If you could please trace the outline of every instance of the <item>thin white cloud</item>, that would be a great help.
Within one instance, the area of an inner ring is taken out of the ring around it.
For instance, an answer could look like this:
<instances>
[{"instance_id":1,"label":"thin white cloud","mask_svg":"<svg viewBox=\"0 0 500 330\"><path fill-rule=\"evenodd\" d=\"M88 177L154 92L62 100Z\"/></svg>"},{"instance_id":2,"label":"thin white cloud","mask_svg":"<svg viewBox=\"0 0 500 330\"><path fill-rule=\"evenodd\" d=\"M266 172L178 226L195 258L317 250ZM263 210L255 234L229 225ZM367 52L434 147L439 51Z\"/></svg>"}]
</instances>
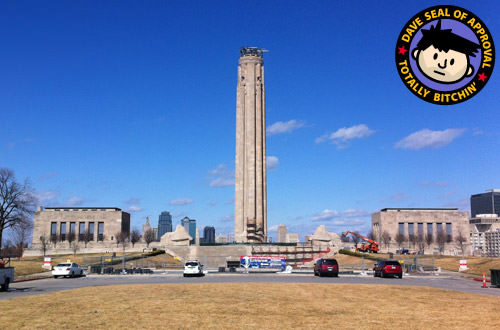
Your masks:
<instances>
[{"instance_id":1,"label":"thin white cloud","mask_svg":"<svg viewBox=\"0 0 500 330\"><path fill-rule=\"evenodd\" d=\"M183 217L185 216L185 212L184 212L180 211L182 212L173 213L172 216L174 218Z\"/></svg>"},{"instance_id":2,"label":"thin white cloud","mask_svg":"<svg viewBox=\"0 0 500 330\"><path fill-rule=\"evenodd\" d=\"M447 129L440 131L434 131L427 129L422 129L422 130L415 132L404 138L400 141L395 144L394 149L406 149L417 150L425 148L437 149L445 146L451 143L455 139L462 135L467 129Z\"/></svg>"},{"instance_id":3,"label":"thin white cloud","mask_svg":"<svg viewBox=\"0 0 500 330\"><path fill-rule=\"evenodd\" d=\"M336 220L332 222L332 225L335 226L354 226L359 225L366 224L366 220L358 219L351 219L347 220Z\"/></svg>"},{"instance_id":4,"label":"thin white cloud","mask_svg":"<svg viewBox=\"0 0 500 330\"><path fill-rule=\"evenodd\" d=\"M373 212L365 210L357 209L347 209L341 212L334 210L325 209L321 212L314 215L311 219L313 222L320 221L329 221L336 218L343 219L349 219L370 216Z\"/></svg>"},{"instance_id":5,"label":"thin white cloud","mask_svg":"<svg viewBox=\"0 0 500 330\"><path fill-rule=\"evenodd\" d=\"M234 184L234 171L228 169L226 165L224 164L219 164L215 169L208 171L210 178L209 186L218 188L222 187L233 186Z\"/></svg>"},{"instance_id":6,"label":"thin white cloud","mask_svg":"<svg viewBox=\"0 0 500 330\"><path fill-rule=\"evenodd\" d=\"M278 225L275 225L270 227L269 226L268 231L272 232L270 231L274 232L278 230Z\"/></svg>"},{"instance_id":7,"label":"thin white cloud","mask_svg":"<svg viewBox=\"0 0 500 330\"><path fill-rule=\"evenodd\" d=\"M446 203L445 205L444 203L444 207L453 208L457 208L461 211L466 211L470 212L470 199L466 197L455 201Z\"/></svg>"},{"instance_id":8,"label":"thin white cloud","mask_svg":"<svg viewBox=\"0 0 500 330\"><path fill-rule=\"evenodd\" d=\"M398 202L408 200L411 196L407 194L403 193L396 193L390 196L390 200L394 202Z\"/></svg>"},{"instance_id":9,"label":"thin white cloud","mask_svg":"<svg viewBox=\"0 0 500 330\"><path fill-rule=\"evenodd\" d=\"M124 202L128 205L131 205L140 204L140 199L135 197L133 197L128 200Z\"/></svg>"},{"instance_id":10,"label":"thin white cloud","mask_svg":"<svg viewBox=\"0 0 500 330\"><path fill-rule=\"evenodd\" d=\"M225 164L219 164L215 169L208 171L210 175L222 175L227 173L228 172L227 167Z\"/></svg>"},{"instance_id":11,"label":"thin white cloud","mask_svg":"<svg viewBox=\"0 0 500 330\"><path fill-rule=\"evenodd\" d=\"M457 190L452 190L454 191L450 191L445 193L440 196L439 197L439 198L444 199L448 198L456 194L457 192Z\"/></svg>"},{"instance_id":12,"label":"thin white cloud","mask_svg":"<svg viewBox=\"0 0 500 330\"><path fill-rule=\"evenodd\" d=\"M232 215L225 216L220 219L221 222L227 222L234 221L234 214L230 214Z\"/></svg>"},{"instance_id":13,"label":"thin white cloud","mask_svg":"<svg viewBox=\"0 0 500 330\"><path fill-rule=\"evenodd\" d=\"M477 135L483 135L484 133L485 132L478 128L473 128L472 131L472 135L476 136Z\"/></svg>"},{"instance_id":14,"label":"thin white cloud","mask_svg":"<svg viewBox=\"0 0 500 330\"><path fill-rule=\"evenodd\" d=\"M233 186L235 181L234 182L234 178L229 178L220 177L213 179L209 184L210 187L214 187L218 188L222 187Z\"/></svg>"},{"instance_id":15,"label":"thin white cloud","mask_svg":"<svg viewBox=\"0 0 500 330\"><path fill-rule=\"evenodd\" d=\"M338 216L339 212L335 210L332 210L326 209L321 212L313 216L311 220L314 221L328 221L333 219L333 218Z\"/></svg>"},{"instance_id":16,"label":"thin white cloud","mask_svg":"<svg viewBox=\"0 0 500 330\"><path fill-rule=\"evenodd\" d=\"M57 172L48 172L43 174L37 179L40 181L44 181L52 179L58 176L60 174Z\"/></svg>"},{"instance_id":17,"label":"thin white cloud","mask_svg":"<svg viewBox=\"0 0 500 330\"><path fill-rule=\"evenodd\" d=\"M279 164L279 160L278 157L274 156L266 156L266 169L270 171L271 170L273 170L277 168Z\"/></svg>"},{"instance_id":18,"label":"thin white cloud","mask_svg":"<svg viewBox=\"0 0 500 330\"><path fill-rule=\"evenodd\" d=\"M131 206L126 209L126 211L131 212L141 212L143 210L140 206L134 205Z\"/></svg>"},{"instance_id":19,"label":"thin white cloud","mask_svg":"<svg viewBox=\"0 0 500 330\"><path fill-rule=\"evenodd\" d=\"M451 184L448 182L434 182L424 181L420 183L421 186L438 187L447 187Z\"/></svg>"},{"instance_id":20,"label":"thin white cloud","mask_svg":"<svg viewBox=\"0 0 500 330\"><path fill-rule=\"evenodd\" d=\"M360 209L348 209L342 212L341 212L340 216L343 218L348 218L363 217L372 216L370 215L374 212Z\"/></svg>"},{"instance_id":21,"label":"thin white cloud","mask_svg":"<svg viewBox=\"0 0 500 330\"><path fill-rule=\"evenodd\" d=\"M70 197L66 204L67 206L72 207L76 206L80 206L86 202L87 201L83 198L76 196Z\"/></svg>"},{"instance_id":22,"label":"thin white cloud","mask_svg":"<svg viewBox=\"0 0 500 330\"><path fill-rule=\"evenodd\" d=\"M287 122L283 122L279 121L275 123L270 126L268 126L266 131L268 136L285 133L290 133L296 129L303 127L305 124L304 122L295 120L291 120Z\"/></svg>"},{"instance_id":23,"label":"thin white cloud","mask_svg":"<svg viewBox=\"0 0 500 330\"><path fill-rule=\"evenodd\" d=\"M39 204L44 205L44 204L57 198L59 194L57 192L51 191L35 191L34 193L33 191L33 196L37 199L38 203Z\"/></svg>"},{"instance_id":24,"label":"thin white cloud","mask_svg":"<svg viewBox=\"0 0 500 330\"><path fill-rule=\"evenodd\" d=\"M324 134L323 136L316 138L315 142L320 143L328 141L333 144L337 145L338 149L346 148L351 140L365 138L373 134L375 131L370 129L369 127L363 124L353 126L340 128L336 132Z\"/></svg>"},{"instance_id":25,"label":"thin white cloud","mask_svg":"<svg viewBox=\"0 0 500 330\"><path fill-rule=\"evenodd\" d=\"M192 200L188 198L178 198L170 201L170 205L174 205L179 206L187 205L193 203L193 200Z\"/></svg>"}]
</instances>

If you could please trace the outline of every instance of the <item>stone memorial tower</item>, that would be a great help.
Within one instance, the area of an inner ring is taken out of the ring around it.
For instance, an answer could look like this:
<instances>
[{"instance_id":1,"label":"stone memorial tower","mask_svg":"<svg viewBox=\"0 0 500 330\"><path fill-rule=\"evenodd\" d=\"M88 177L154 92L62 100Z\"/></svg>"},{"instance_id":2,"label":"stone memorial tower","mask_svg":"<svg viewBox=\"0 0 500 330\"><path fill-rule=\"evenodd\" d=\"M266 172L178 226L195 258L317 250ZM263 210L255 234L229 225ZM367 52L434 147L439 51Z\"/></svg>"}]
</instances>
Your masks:
<instances>
[{"instance_id":1,"label":"stone memorial tower","mask_svg":"<svg viewBox=\"0 0 500 330\"><path fill-rule=\"evenodd\" d=\"M242 47L238 70L236 130L235 188L235 228L234 233L236 242L267 242L267 209L266 176L266 135L265 112L265 96L263 54L266 50L255 47Z\"/></svg>"}]
</instances>

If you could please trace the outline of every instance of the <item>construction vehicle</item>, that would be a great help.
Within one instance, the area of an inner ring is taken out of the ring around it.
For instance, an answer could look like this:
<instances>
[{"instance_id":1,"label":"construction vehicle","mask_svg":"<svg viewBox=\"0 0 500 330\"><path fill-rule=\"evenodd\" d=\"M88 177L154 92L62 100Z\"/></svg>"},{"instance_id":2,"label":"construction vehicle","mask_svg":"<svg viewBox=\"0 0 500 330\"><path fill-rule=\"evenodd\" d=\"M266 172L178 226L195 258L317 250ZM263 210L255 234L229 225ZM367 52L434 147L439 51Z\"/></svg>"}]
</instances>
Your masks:
<instances>
[{"instance_id":1,"label":"construction vehicle","mask_svg":"<svg viewBox=\"0 0 500 330\"><path fill-rule=\"evenodd\" d=\"M341 235L344 237L346 237L350 234L362 240L364 240L363 241L359 247L356 247L356 251L373 253L377 253L379 250L379 243L373 240L359 234L355 232L347 231Z\"/></svg>"}]
</instances>

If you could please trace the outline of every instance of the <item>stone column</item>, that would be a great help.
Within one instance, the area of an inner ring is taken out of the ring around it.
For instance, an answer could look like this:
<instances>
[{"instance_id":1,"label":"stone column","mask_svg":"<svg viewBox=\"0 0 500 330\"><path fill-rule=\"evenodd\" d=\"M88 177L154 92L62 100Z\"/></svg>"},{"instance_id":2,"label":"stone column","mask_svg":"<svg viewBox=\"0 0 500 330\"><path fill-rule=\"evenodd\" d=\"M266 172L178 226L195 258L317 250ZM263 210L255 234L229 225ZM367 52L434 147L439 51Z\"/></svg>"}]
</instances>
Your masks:
<instances>
[{"instance_id":1,"label":"stone column","mask_svg":"<svg viewBox=\"0 0 500 330\"><path fill-rule=\"evenodd\" d=\"M236 136L235 183L235 238L236 242L257 241L265 241L267 234L266 178L265 117L264 69L263 65L262 50L255 48L248 47L242 49L238 70L237 105Z\"/></svg>"}]
</instances>

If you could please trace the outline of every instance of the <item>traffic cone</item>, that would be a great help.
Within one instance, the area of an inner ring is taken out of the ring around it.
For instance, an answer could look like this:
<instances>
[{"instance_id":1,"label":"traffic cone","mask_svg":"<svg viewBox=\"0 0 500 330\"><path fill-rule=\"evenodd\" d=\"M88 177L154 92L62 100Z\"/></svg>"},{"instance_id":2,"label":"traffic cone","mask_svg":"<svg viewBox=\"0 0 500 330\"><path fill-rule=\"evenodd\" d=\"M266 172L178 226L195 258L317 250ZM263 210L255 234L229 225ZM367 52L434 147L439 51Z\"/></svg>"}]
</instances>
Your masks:
<instances>
[{"instance_id":1,"label":"traffic cone","mask_svg":"<svg viewBox=\"0 0 500 330\"><path fill-rule=\"evenodd\" d=\"M485 272L483 272L483 283L482 288L487 288L486 283L486 279Z\"/></svg>"}]
</instances>

